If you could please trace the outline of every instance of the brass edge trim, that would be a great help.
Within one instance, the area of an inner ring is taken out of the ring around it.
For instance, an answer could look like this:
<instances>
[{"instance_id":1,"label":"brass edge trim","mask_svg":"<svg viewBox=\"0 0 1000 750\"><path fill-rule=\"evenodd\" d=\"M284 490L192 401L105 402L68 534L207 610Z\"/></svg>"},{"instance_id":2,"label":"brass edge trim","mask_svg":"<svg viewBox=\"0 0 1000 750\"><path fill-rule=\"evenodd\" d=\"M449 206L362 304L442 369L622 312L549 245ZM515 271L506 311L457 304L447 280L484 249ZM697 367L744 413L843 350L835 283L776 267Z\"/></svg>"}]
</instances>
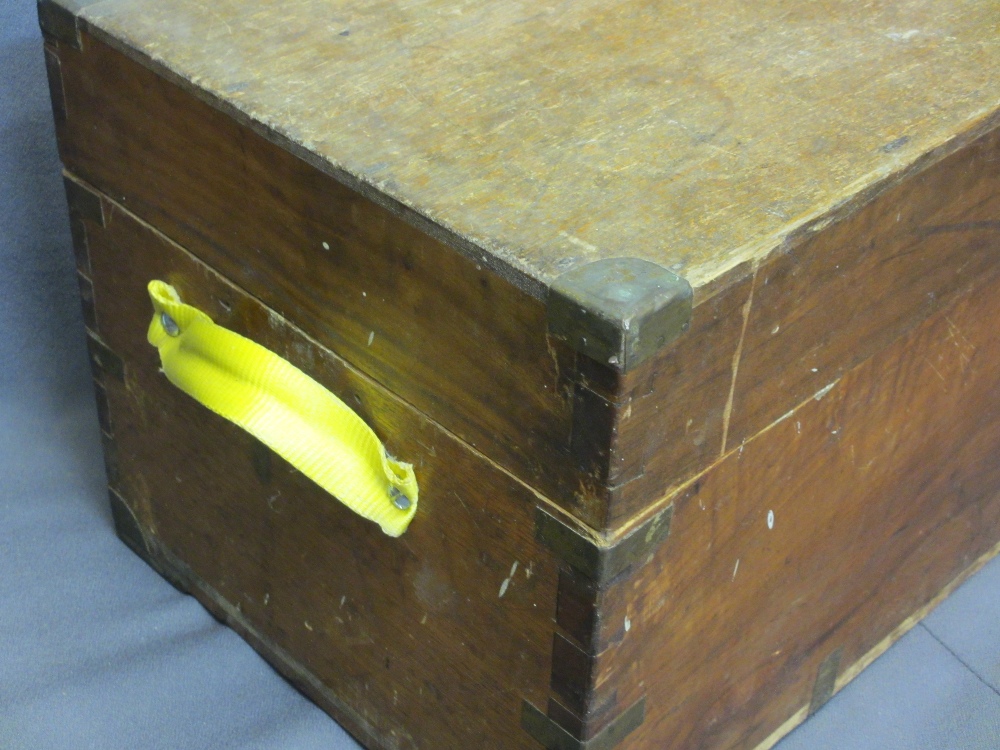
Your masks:
<instances>
[{"instance_id":1,"label":"brass edge trim","mask_svg":"<svg viewBox=\"0 0 1000 750\"><path fill-rule=\"evenodd\" d=\"M77 270L82 274L89 277L92 275L92 267L90 262L89 243L85 220L75 212L70 211L69 216L72 241Z\"/></svg>"},{"instance_id":2,"label":"brass edge trim","mask_svg":"<svg viewBox=\"0 0 1000 750\"><path fill-rule=\"evenodd\" d=\"M583 264L561 275L552 283L547 300L548 331L553 337L564 341L572 348L596 361L621 372L630 371L688 330L691 322L693 291L686 280L657 264L637 258L610 258Z\"/></svg>"},{"instance_id":3,"label":"brass edge trim","mask_svg":"<svg viewBox=\"0 0 1000 750\"><path fill-rule=\"evenodd\" d=\"M671 504L641 524L632 529L623 537L608 545L603 545L554 516L541 507L536 507L536 538L550 549L566 563L601 586L615 578L626 570L641 567L659 544L669 536L673 509Z\"/></svg>"},{"instance_id":4,"label":"brass edge trim","mask_svg":"<svg viewBox=\"0 0 1000 750\"><path fill-rule=\"evenodd\" d=\"M809 716L813 715L829 701L834 692L841 659L843 652L843 647L838 647L823 660L818 670L808 711Z\"/></svg>"},{"instance_id":5,"label":"brass edge trim","mask_svg":"<svg viewBox=\"0 0 1000 750\"><path fill-rule=\"evenodd\" d=\"M104 462L105 470L109 489L117 491L121 483L121 475L119 467L118 450L117 445L112 436L108 433L101 430L100 436L103 450Z\"/></svg>"},{"instance_id":6,"label":"brass edge trim","mask_svg":"<svg viewBox=\"0 0 1000 750\"><path fill-rule=\"evenodd\" d=\"M44 55L54 121L58 127L67 121L67 107L61 67L61 61L57 51L53 45L46 43L44 47Z\"/></svg>"},{"instance_id":7,"label":"brass edge trim","mask_svg":"<svg viewBox=\"0 0 1000 750\"><path fill-rule=\"evenodd\" d=\"M94 331L86 329L88 347L91 363L98 373L106 373L122 383L125 379L125 366L121 357L108 347Z\"/></svg>"},{"instance_id":8,"label":"brass edge trim","mask_svg":"<svg viewBox=\"0 0 1000 750\"><path fill-rule=\"evenodd\" d=\"M95 399L95 403L100 429L105 433L109 435L113 435L112 423L110 413L110 407L106 388L102 380L94 379L93 382Z\"/></svg>"},{"instance_id":9,"label":"brass edge trim","mask_svg":"<svg viewBox=\"0 0 1000 750\"><path fill-rule=\"evenodd\" d=\"M547 750L610 750L618 745L622 740L644 722L646 697L644 696L617 717L605 728L589 740L581 740L574 737L528 701L523 702L522 709L521 726L526 731Z\"/></svg>"},{"instance_id":10,"label":"brass edge trim","mask_svg":"<svg viewBox=\"0 0 1000 750\"><path fill-rule=\"evenodd\" d=\"M98 329L96 307L93 282L90 278L78 270L76 273L80 295L81 307L84 323L87 329L93 331Z\"/></svg>"},{"instance_id":11,"label":"brass edge trim","mask_svg":"<svg viewBox=\"0 0 1000 750\"><path fill-rule=\"evenodd\" d=\"M137 518L117 490L109 487L108 492L109 501L116 532L119 538L142 559L154 567L149 546Z\"/></svg>"},{"instance_id":12,"label":"brass edge trim","mask_svg":"<svg viewBox=\"0 0 1000 750\"><path fill-rule=\"evenodd\" d=\"M103 202L99 193L67 173L64 173L64 183L68 204L71 211L86 219L93 221L102 227L106 227L106 216L104 210Z\"/></svg>"}]
</instances>

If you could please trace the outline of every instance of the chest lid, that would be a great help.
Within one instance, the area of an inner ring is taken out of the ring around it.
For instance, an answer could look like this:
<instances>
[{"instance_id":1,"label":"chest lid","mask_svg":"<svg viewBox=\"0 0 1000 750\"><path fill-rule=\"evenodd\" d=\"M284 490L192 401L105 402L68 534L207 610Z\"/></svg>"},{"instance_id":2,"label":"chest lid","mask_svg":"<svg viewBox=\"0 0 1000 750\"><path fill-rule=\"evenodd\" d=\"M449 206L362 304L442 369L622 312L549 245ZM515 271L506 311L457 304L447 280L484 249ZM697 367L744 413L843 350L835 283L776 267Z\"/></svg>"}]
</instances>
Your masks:
<instances>
[{"instance_id":1,"label":"chest lid","mask_svg":"<svg viewBox=\"0 0 1000 750\"><path fill-rule=\"evenodd\" d=\"M719 0L707 3L593 2L560 3L364 2L317 0L295 3L236 0L102 0L81 8L86 21L328 163L330 168L415 211L479 251L489 265L539 296L565 271L602 258L636 257L675 271L700 291L741 263L769 254L794 229L825 216L846 200L904 168L994 111L1000 102L998 29L1000 10L995 3L973 0L944 4L928 1L824 4Z\"/></svg>"}]
</instances>

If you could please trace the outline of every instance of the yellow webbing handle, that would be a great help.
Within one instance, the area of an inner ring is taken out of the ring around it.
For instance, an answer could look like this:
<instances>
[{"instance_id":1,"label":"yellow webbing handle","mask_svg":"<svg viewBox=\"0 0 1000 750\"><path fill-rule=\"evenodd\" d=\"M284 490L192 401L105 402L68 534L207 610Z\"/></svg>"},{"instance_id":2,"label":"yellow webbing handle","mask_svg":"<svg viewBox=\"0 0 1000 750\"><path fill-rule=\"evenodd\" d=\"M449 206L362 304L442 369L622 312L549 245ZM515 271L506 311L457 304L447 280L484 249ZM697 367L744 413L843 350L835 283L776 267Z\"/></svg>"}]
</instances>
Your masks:
<instances>
[{"instance_id":1,"label":"yellow webbing handle","mask_svg":"<svg viewBox=\"0 0 1000 750\"><path fill-rule=\"evenodd\" d=\"M151 281L148 288L155 312L148 331L148 341L159 350L163 370L170 382L214 412L246 430L358 514L379 524L385 533L396 538L405 531L417 508L418 488L412 465L393 460L370 427L338 398L292 364L245 337L215 324L204 312L183 303L175 289L162 281Z\"/></svg>"}]
</instances>

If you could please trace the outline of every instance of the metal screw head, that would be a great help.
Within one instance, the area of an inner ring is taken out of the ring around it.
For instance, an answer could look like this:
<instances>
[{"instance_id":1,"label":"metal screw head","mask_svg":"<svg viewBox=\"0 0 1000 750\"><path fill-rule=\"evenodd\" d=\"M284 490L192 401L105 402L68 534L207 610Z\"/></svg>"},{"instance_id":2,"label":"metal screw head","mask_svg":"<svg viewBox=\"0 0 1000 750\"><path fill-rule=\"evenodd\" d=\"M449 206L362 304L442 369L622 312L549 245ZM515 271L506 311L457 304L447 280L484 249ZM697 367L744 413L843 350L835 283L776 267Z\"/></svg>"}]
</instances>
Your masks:
<instances>
[{"instance_id":1,"label":"metal screw head","mask_svg":"<svg viewBox=\"0 0 1000 750\"><path fill-rule=\"evenodd\" d=\"M162 312L160 318L162 326L168 335L175 337L179 335L180 331L178 324L165 312Z\"/></svg>"},{"instance_id":2,"label":"metal screw head","mask_svg":"<svg viewBox=\"0 0 1000 750\"><path fill-rule=\"evenodd\" d=\"M401 510L408 510L412 504L410 499L405 495L396 487L390 487L389 494L392 502L394 506Z\"/></svg>"}]
</instances>

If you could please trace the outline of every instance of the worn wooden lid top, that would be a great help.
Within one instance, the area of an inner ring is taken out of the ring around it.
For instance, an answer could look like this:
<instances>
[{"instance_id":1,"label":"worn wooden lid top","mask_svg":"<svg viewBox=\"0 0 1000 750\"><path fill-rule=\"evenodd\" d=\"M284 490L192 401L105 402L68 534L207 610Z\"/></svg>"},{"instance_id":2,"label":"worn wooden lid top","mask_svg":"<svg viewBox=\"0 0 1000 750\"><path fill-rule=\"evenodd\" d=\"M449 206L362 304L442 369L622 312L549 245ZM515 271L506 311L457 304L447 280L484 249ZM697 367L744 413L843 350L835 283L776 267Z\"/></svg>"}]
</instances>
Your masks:
<instances>
[{"instance_id":1,"label":"worn wooden lid top","mask_svg":"<svg viewBox=\"0 0 1000 750\"><path fill-rule=\"evenodd\" d=\"M80 13L97 34L132 48L239 110L349 182L369 186L443 227L457 246L484 250L483 261L540 297L558 275L589 261L620 256L642 258L678 272L699 292L740 264L773 251L790 232L830 214L851 197L910 167L924 154L983 124L1000 102L1000 3L992 0L875 0L870 2L785 0L576 0L572 2L451 0L105 0L88 5Z\"/></svg>"}]
</instances>

